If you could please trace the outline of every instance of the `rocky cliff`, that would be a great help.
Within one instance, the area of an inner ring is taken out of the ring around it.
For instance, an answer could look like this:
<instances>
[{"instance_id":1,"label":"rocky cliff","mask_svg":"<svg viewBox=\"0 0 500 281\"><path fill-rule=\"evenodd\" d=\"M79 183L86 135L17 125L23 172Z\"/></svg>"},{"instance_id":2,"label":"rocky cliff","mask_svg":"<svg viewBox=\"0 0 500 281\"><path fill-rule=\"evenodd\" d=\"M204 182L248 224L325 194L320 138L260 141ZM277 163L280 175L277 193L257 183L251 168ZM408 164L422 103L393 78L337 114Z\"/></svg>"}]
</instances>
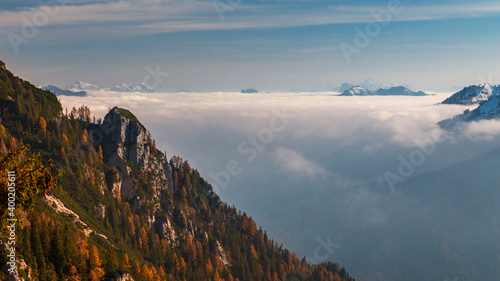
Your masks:
<instances>
[{"instance_id":1,"label":"rocky cliff","mask_svg":"<svg viewBox=\"0 0 500 281\"><path fill-rule=\"evenodd\" d=\"M128 110L114 107L105 117L103 122L97 130L99 136L95 144L97 148L101 147L104 162L114 169L105 176L111 194L116 198L128 202L133 209L147 212L151 224L160 221L167 229L170 223L166 217L161 219L154 214L161 209L172 215L171 195L173 191L172 170L164 154L156 149L150 134L132 113ZM139 171L146 172L148 177L139 176Z\"/></svg>"}]
</instances>

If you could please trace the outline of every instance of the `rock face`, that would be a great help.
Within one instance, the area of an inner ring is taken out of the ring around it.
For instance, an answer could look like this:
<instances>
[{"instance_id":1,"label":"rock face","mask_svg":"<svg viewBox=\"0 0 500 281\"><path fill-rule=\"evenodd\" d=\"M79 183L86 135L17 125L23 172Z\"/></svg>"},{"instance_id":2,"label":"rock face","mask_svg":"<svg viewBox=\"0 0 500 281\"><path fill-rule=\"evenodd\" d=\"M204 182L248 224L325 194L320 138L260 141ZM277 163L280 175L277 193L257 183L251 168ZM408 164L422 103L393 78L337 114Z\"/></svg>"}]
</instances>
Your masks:
<instances>
[{"instance_id":1,"label":"rock face","mask_svg":"<svg viewBox=\"0 0 500 281\"><path fill-rule=\"evenodd\" d=\"M155 221L154 214L156 210L161 209L161 204L166 205L170 200L164 196L162 191L167 190L173 191L172 172L164 154L156 150L152 141L150 134L134 115L127 110L115 107L106 115L102 124L99 129L102 135L100 144L103 152L103 159L109 166L114 167L114 171L107 176L108 187L113 196L129 203L134 209L138 209L146 205L153 207L149 210L151 223ZM150 176L148 181L147 190L140 189L141 180L135 176L136 171L147 171ZM169 207L164 206L166 210Z\"/></svg>"},{"instance_id":2,"label":"rock face","mask_svg":"<svg viewBox=\"0 0 500 281\"><path fill-rule=\"evenodd\" d=\"M167 239L170 245L174 247L179 244L179 237L189 236L193 239L200 239L206 243L210 242L208 236L204 237L190 217L173 201L174 189L172 170L173 164L168 162L165 155L156 149L149 133L133 114L126 110L115 107L106 115L102 124L93 129L92 135L97 152L100 146L102 150L103 160L112 170L105 174L108 191L116 198L127 202L135 210L145 215L149 222L159 236ZM214 249L224 264L229 264L229 259L219 242ZM106 210L96 205L96 213L102 216L106 216ZM208 194L214 194L211 190Z\"/></svg>"},{"instance_id":3,"label":"rock face","mask_svg":"<svg viewBox=\"0 0 500 281\"><path fill-rule=\"evenodd\" d=\"M474 85L467 87L460 91L454 94L442 102L444 104L453 104L466 105L479 104L488 100L491 96L500 94L500 85L492 85L485 83L480 85Z\"/></svg>"},{"instance_id":4,"label":"rock face","mask_svg":"<svg viewBox=\"0 0 500 281\"><path fill-rule=\"evenodd\" d=\"M175 231L168 217L161 217L156 219L155 224L156 230L159 235L163 238L165 238L173 245L177 244L176 243L177 236Z\"/></svg>"},{"instance_id":5,"label":"rock face","mask_svg":"<svg viewBox=\"0 0 500 281\"><path fill-rule=\"evenodd\" d=\"M218 256L224 265L228 265L229 263L229 262L224 250L221 245L219 241L216 241L216 252Z\"/></svg>"}]
</instances>

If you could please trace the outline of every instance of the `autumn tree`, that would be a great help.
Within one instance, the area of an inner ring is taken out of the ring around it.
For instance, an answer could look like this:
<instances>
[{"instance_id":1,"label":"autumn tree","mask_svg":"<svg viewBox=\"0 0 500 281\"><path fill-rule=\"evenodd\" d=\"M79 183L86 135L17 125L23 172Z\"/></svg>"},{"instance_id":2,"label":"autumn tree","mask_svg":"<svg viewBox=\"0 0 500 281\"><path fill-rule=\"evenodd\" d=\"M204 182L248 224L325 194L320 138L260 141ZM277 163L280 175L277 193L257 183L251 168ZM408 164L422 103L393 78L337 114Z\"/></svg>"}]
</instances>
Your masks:
<instances>
[{"instance_id":1,"label":"autumn tree","mask_svg":"<svg viewBox=\"0 0 500 281\"><path fill-rule=\"evenodd\" d=\"M90 250L89 263L90 275L90 279L93 281L99 281L104 275L104 271L102 267L102 263L99 256L98 250L96 246L97 245L92 245Z\"/></svg>"},{"instance_id":2,"label":"autumn tree","mask_svg":"<svg viewBox=\"0 0 500 281\"><path fill-rule=\"evenodd\" d=\"M0 138L0 153L3 154L7 153L8 151L3 138Z\"/></svg>"},{"instance_id":3,"label":"autumn tree","mask_svg":"<svg viewBox=\"0 0 500 281\"><path fill-rule=\"evenodd\" d=\"M99 145L99 150L98 151L99 157L101 160L102 162L103 158L103 153L101 145Z\"/></svg>"},{"instance_id":4,"label":"autumn tree","mask_svg":"<svg viewBox=\"0 0 500 281\"><path fill-rule=\"evenodd\" d=\"M39 117L39 123L41 130L42 128L43 133L47 132L46 131L47 124L44 118L43 117Z\"/></svg>"},{"instance_id":5,"label":"autumn tree","mask_svg":"<svg viewBox=\"0 0 500 281\"><path fill-rule=\"evenodd\" d=\"M45 191L56 184L56 176L54 171L51 171L53 166L51 161L46 165L42 164L39 159L40 155L36 153L29 157L26 156L29 149L29 145L24 145L4 157L0 162L0 169L2 176L0 179L0 222L5 218L8 201L8 195L9 191L8 187L15 187L16 197L16 208L22 210L29 208L34 204L34 199L37 194L45 194Z\"/></svg>"}]
</instances>

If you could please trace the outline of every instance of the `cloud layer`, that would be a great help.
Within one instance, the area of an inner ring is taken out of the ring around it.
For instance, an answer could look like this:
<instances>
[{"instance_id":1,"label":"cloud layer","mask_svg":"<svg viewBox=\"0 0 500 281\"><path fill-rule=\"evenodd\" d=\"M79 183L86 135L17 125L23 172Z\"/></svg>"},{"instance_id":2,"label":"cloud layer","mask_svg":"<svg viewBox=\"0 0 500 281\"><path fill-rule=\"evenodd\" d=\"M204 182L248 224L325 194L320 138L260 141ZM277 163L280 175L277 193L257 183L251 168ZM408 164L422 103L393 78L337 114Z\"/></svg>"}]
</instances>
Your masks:
<instances>
[{"instance_id":1,"label":"cloud layer","mask_svg":"<svg viewBox=\"0 0 500 281\"><path fill-rule=\"evenodd\" d=\"M426 261L440 255L416 256L407 253L425 253L433 243L454 243L460 262L472 263L466 257L477 257L463 247L469 242L458 243L463 237L457 234L452 240L441 241L447 227L458 227L452 219L439 221L447 216L461 214L454 209L446 209L450 203L439 198L438 208L430 203L437 199L441 191L427 190L433 183L427 172L435 172L472 159L496 147L500 136L500 121L486 121L470 124L454 134L441 130L435 123L460 113L467 107L437 104L451 94L447 93L423 97L339 97L330 92L320 93L266 93L252 94L230 93L154 93L150 94L103 92L91 92L88 97L59 97L65 108L86 104L97 117L103 117L109 107L118 106L130 109L152 133L158 147L170 156L175 154L184 157L212 184L223 199L252 215L272 237L292 248L301 256L308 256L320 262L314 254L319 239L330 239L341 244L328 258L346 266L352 275L365 280L376 280L370 274L381 271L386 277L398 275L391 260L414 259L416 268L408 269L414 278L420 278L417 269L436 265L426 265ZM432 151L418 163L391 189L383 175L389 171L401 177L399 170L405 161L416 163L411 157L419 153L422 143L434 138ZM228 163L236 163L242 168L240 173L230 177L229 182L221 184L215 175L226 170ZM478 221L461 218L468 228L490 234L490 224L477 225ZM408 193L416 178L420 180L424 175L424 183L418 182L416 189L423 192ZM255 153L241 153L242 142L244 148L253 149ZM449 267L461 266L456 260ZM272 137L265 136L272 130Z\"/></svg>"}]
</instances>

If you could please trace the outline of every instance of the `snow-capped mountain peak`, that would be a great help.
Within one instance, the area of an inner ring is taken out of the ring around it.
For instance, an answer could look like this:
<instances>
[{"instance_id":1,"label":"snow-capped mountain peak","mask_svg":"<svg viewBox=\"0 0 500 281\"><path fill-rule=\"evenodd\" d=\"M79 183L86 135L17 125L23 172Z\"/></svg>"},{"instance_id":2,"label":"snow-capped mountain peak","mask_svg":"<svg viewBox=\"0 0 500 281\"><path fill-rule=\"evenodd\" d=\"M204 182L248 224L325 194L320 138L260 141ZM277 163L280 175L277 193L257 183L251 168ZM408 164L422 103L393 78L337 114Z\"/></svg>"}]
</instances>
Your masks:
<instances>
[{"instance_id":1,"label":"snow-capped mountain peak","mask_svg":"<svg viewBox=\"0 0 500 281\"><path fill-rule=\"evenodd\" d=\"M466 87L462 90L456 93L441 103L446 104L459 104L463 105L480 104L488 100L491 96L500 94L500 85L493 85L486 83L478 85L473 85Z\"/></svg>"},{"instance_id":2,"label":"snow-capped mountain peak","mask_svg":"<svg viewBox=\"0 0 500 281\"><path fill-rule=\"evenodd\" d=\"M125 84L118 85L110 89L110 91L123 92L135 92L148 93L153 92L153 89L145 84L146 83L123 83Z\"/></svg>"},{"instance_id":3,"label":"snow-capped mountain peak","mask_svg":"<svg viewBox=\"0 0 500 281\"><path fill-rule=\"evenodd\" d=\"M360 86L357 86L353 87L344 91L340 96L371 96L375 94L371 91L364 88Z\"/></svg>"},{"instance_id":4,"label":"snow-capped mountain peak","mask_svg":"<svg viewBox=\"0 0 500 281\"><path fill-rule=\"evenodd\" d=\"M86 82L81 81L77 81L71 86L67 88L68 90L87 91L97 91L102 89L102 88L96 85Z\"/></svg>"}]
</instances>

